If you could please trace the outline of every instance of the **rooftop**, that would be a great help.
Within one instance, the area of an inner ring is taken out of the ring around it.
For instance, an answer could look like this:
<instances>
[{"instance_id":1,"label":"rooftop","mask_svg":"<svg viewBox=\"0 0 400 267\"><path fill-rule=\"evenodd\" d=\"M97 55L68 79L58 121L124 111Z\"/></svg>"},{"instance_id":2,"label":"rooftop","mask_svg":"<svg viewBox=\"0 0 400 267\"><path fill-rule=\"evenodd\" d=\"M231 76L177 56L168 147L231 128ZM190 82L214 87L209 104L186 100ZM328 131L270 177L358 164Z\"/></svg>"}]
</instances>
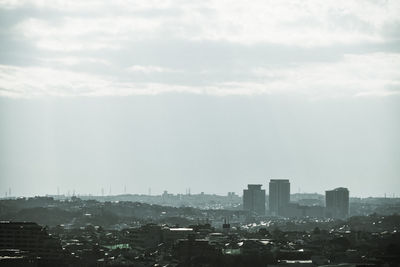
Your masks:
<instances>
[{"instance_id":1,"label":"rooftop","mask_svg":"<svg viewBox=\"0 0 400 267\"><path fill-rule=\"evenodd\" d=\"M289 179L270 179L270 183L273 182L274 182L289 183Z\"/></svg>"}]
</instances>

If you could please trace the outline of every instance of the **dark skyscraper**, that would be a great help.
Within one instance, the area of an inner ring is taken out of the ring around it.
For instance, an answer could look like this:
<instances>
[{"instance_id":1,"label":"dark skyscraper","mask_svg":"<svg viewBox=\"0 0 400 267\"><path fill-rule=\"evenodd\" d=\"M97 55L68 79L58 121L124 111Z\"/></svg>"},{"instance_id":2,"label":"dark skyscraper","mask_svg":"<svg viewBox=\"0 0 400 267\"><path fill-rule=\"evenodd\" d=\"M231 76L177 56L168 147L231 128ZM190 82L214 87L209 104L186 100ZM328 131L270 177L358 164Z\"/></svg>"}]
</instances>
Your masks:
<instances>
[{"instance_id":1,"label":"dark skyscraper","mask_svg":"<svg viewBox=\"0 0 400 267\"><path fill-rule=\"evenodd\" d=\"M265 190L260 188L263 185L257 184L248 184L248 189L244 189L243 192L243 206L244 210L246 210L254 212L260 215L264 215L265 213Z\"/></svg>"},{"instance_id":2,"label":"dark skyscraper","mask_svg":"<svg viewBox=\"0 0 400 267\"><path fill-rule=\"evenodd\" d=\"M269 183L269 211L271 215L283 215L284 211L285 207L286 208L290 201L290 183L288 179L271 179Z\"/></svg>"},{"instance_id":3,"label":"dark skyscraper","mask_svg":"<svg viewBox=\"0 0 400 267\"><path fill-rule=\"evenodd\" d=\"M332 218L347 218L349 213L349 189L340 187L333 190L330 190L326 191L325 197L326 205L326 216Z\"/></svg>"}]
</instances>

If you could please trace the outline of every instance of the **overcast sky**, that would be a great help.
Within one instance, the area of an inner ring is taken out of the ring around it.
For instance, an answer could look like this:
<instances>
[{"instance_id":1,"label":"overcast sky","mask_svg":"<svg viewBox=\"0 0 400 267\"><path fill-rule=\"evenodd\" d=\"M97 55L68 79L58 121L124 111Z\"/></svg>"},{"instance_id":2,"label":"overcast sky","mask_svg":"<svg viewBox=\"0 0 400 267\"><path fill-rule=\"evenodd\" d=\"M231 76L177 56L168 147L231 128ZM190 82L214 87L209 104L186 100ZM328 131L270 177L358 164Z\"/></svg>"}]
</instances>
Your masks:
<instances>
[{"instance_id":1,"label":"overcast sky","mask_svg":"<svg viewBox=\"0 0 400 267\"><path fill-rule=\"evenodd\" d=\"M124 185L130 193L147 193L149 186L155 194L166 190L183 193L190 187L193 194L200 192L224 194L229 191L240 192L249 183L262 183L266 189L269 178L290 178L293 192L319 192L341 186L348 187L352 196L400 194L400 1L313 1L309 0L293 1L162 1L140 0L134 1L0 0L0 181L1 197L10 186L14 195L28 195L56 193L59 186L61 193L69 192L100 194L102 186L108 192L110 185L114 194L123 193Z\"/></svg>"}]
</instances>

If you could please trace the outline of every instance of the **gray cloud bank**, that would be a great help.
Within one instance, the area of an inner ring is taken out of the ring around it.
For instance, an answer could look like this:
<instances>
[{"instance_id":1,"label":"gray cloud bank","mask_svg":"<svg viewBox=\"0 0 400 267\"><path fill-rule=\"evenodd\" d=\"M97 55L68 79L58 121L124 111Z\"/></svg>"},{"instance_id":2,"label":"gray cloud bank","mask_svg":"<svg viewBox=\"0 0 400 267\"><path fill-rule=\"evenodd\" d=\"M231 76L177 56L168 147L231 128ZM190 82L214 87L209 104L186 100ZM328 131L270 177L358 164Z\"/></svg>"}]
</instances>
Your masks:
<instances>
[{"instance_id":1,"label":"gray cloud bank","mask_svg":"<svg viewBox=\"0 0 400 267\"><path fill-rule=\"evenodd\" d=\"M228 2L222 1L114 1L110 3L102 1L1 1L0 6L1 40L0 63L0 95L8 97L71 96L150 95L175 92L218 95L300 94L314 98L329 97L384 96L398 94L400 61L400 5L398 1L325 1L321 4L310 1L280 1L276 2L254 1L250 3L243 1Z\"/></svg>"}]
</instances>

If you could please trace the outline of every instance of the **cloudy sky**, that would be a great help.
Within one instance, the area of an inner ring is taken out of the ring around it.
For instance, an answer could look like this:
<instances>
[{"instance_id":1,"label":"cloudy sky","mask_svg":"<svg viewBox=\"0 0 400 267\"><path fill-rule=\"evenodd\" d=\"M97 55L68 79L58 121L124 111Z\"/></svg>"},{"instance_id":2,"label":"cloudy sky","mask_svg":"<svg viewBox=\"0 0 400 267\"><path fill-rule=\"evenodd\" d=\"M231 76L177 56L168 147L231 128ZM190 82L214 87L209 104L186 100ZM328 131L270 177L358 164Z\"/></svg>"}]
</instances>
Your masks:
<instances>
[{"instance_id":1,"label":"cloudy sky","mask_svg":"<svg viewBox=\"0 0 400 267\"><path fill-rule=\"evenodd\" d=\"M400 1L313 1L309 0L293 1L162 1L142 0L132 1L0 0L0 186L5 192L10 186L15 194L26 195L55 193L58 187L63 191L99 194L102 187L107 188L111 185L114 193L121 193L125 184L131 193L145 193L150 186L156 194L165 189L175 193L185 191L189 186L194 193L202 191L223 194L229 191L241 192L247 183L266 183L269 178L291 178L293 192L320 192L340 186L348 187L353 195L364 196L400 193Z\"/></svg>"}]
</instances>

